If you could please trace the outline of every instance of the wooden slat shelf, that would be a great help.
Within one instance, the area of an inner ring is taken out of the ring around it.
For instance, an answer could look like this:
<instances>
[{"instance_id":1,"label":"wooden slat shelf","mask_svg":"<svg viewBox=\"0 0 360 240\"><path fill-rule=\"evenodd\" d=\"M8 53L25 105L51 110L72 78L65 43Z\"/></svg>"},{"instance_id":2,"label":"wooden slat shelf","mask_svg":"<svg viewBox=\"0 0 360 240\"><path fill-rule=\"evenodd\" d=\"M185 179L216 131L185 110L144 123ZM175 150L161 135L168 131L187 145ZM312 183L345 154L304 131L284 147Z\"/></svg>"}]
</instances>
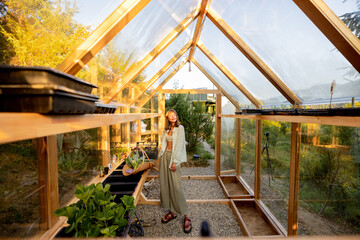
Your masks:
<instances>
[{"instance_id":1,"label":"wooden slat shelf","mask_svg":"<svg viewBox=\"0 0 360 240\"><path fill-rule=\"evenodd\" d=\"M275 115L250 115L230 114L219 114L219 117L233 118L250 119L259 120L280 121L296 123L307 123L327 125L345 126L352 127L360 127L360 116L297 116Z\"/></svg>"},{"instance_id":2,"label":"wooden slat shelf","mask_svg":"<svg viewBox=\"0 0 360 240\"><path fill-rule=\"evenodd\" d=\"M34 113L0 113L0 144L16 141L36 138L58 134L74 131L76 131L94 128L128 122L155 117L157 117L161 114L155 113L129 114L95 114L73 115L45 115Z\"/></svg>"}]
</instances>

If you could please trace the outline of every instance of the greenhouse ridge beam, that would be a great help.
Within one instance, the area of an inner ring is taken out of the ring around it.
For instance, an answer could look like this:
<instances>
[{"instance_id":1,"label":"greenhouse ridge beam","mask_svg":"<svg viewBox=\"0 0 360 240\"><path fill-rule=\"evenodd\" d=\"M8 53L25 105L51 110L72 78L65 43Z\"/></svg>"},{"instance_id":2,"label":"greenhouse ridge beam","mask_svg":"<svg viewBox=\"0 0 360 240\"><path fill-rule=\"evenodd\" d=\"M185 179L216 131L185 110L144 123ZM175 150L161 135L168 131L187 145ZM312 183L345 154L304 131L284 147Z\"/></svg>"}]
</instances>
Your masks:
<instances>
[{"instance_id":1,"label":"greenhouse ridge beam","mask_svg":"<svg viewBox=\"0 0 360 240\"><path fill-rule=\"evenodd\" d=\"M138 94L134 97L134 99L127 105L130 106L135 103L137 99L143 94L160 78L176 61L188 50L191 45L191 42L188 42L181 50L164 65L148 82L145 88Z\"/></svg>"},{"instance_id":2,"label":"greenhouse ridge beam","mask_svg":"<svg viewBox=\"0 0 360 240\"><path fill-rule=\"evenodd\" d=\"M198 43L197 45L200 50L209 58L211 62L213 62L216 67L218 67L219 70L226 75L226 76L253 104L258 108L262 105L260 101L255 98L235 77L235 76L232 75L228 69L226 69L224 65L217 59L215 57L202 43Z\"/></svg>"},{"instance_id":3,"label":"greenhouse ridge beam","mask_svg":"<svg viewBox=\"0 0 360 240\"><path fill-rule=\"evenodd\" d=\"M137 77L137 75L143 71L149 64L177 38L192 22L197 17L199 13L199 9L194 9L196 10L191 13L176 27L156 46L152 51L139 62L135 64L125 73L121 82L119 81L113 84L109 91L104 98L105 103L110 103L117 95L121 91L122 91L127 84Z\"/></svg>"},{"instance_id":4,"label":"greenhouse ridge beam","mask_svg":"<svg viewBox=\"0 0 360 240\"><path fill-rule=\"evenodd\" d=\"M197 21L193 37L192 44L188 58L190 62L194 54L196 45L199 39L203 26L205 19L206 13L211 1L212 0L202 0L200 8L200 13L198 18Z\"/></svg>"},{"instance_id":5,"label":"greenhouse ridge beam","mask_svg":"<svg viewBox=\"0 0 360 240\"><path fill-rule=\"evenodd\" d=\"M231 28L211 7L207 12L207 16L228 39L234 44L253 65L272 83L275 88L277 88L280 93L292 104L296 105L301 103L301 101L296 95L262 60Z\"/></svg>"},{"instance_id":6,"label":"greenhouse ridge beam","mask_svg":"<svg viewBox=\"0 0 360 240\"><path fill-rule=\"evenodd\" d=\"M164 86L179 70L185 65L186 61L184 61L175 69L174 70L168 77L161 82L157 88L153 90L149 96L148 96L138 104L139 109L140 108L144 105Z\"/></svg>"},{"instance_id":7,"label":"greenhouse ridge beam","mask_svg":"<svg viewBox=\"0 0 360 240\"><path fill-rule=\"evenodd\" d=\"M205 76L221 91L228 99L237 109L240 109L240 106L235 99L223 89L219 83L214 79L212 77L197 61L193 58L191 60Z\"/></svg>"},{"instance_id":8,"label":"greenhouse ridge beam","mask_svg":"<svg viewBox=\"0 0 360 240\"><path fill-rule=\"evenodd\" d=\"M151 0L125 0L104 22L100 24L88 38L76 49L58 66L58 70L62 71L69 74L75 75L111 40L143 9Z\"/></svg>"},{"instance_id":9,"label":"greenhouse ridge beam","mask_svg":"<svg viewBox=\"0 0 360 240\"><path fill-rule=\"evenodd\" d=\"M351 31L335 14L322 0L292 0L306 15L317 27L334 45L360 74L360 41Z\"/></svg>"}]
</instances>

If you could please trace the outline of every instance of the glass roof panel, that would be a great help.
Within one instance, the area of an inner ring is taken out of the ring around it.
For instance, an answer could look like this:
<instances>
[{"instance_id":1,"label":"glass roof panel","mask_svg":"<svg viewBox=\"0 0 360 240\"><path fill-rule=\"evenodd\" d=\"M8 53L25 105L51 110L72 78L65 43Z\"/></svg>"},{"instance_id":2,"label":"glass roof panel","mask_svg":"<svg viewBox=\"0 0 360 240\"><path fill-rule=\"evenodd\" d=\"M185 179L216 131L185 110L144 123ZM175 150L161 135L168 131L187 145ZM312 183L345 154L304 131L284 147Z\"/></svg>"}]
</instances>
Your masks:
<instances>
[{"instance_id":1,"label":"glass roof panel","mask_svg":"<svg viewBox=\"0 0 360 240\"><path fill-rule=\"evenodd\" d=\"M360 84L359 74L329 41L306 16L292 1L285 0L271 1L254 1L250 0L238 1L225 1L215 0L211 2L213 8L230 26L261 58L304 102L319 101L328 102L330 97L330 85L333 80L336 80L337 85L332 99L339 99L345 97L360 96Z\"/></svg>"},{"instance_id":2,"label":"glass roof panel","mask_svg":"<svg viewBox=\"0 0 360 240\"><path fill-rule=\"evenodd\" d=\"M200 40L205 46L239 81L251 94L265 105L281 103L289 103L281 94L261 73L226 37L212 22L207 19L205 22Z\"/></svg>"},{"instance_id":3,"label":"glass roof panel","mask_svg":"<svg viewBox=\"0 0 360 240\"><path fill-rule=\"evenodd\" d=\"M74 16L74 20L75 20L85 26L89 26L91 30L95 30L112 12L124 2L124 0L101 0L103 1L95 0L69 0L76 5L77 10Z\"/></svg>"},{"instance_id":4,"label":"glass roof panel","mask_svg":"<svg viewBox=\"0 0 360 240\"><path fill-rule=\"evenodd\" d=\"M184 55L177 60L160 78L154 83L150 89L150 90L154 90L156 88L172 73L182 62L186 61L187 53L188 55L189 49L188 51L184 53ZM179 84L181 85L181 81ZM181 67L184 68L185 66Z\"/></svg>"},{"instance_id":5,"label":"glass roof panel","mask_svg":"<svg viewBox=\"0 0 360 240\"><path fill-rule=\"evenodd\" d=\"M360 8L360 3L356 3L359 1L355 0L338 1L330 0L324 0L324 1L332 10L338 17L340 17L345 14L358 11Z\"/></svg>"},{"instance_id":6,"label":"glass roof panel","mask_svg":"<svg viewBox=\"0 0 360 240\"><path fill-rule=\"evenodd\" d=\"M178 19L181 21L195 9L197 5L198 0L174 0L168 1L165 5L163 0L152 0L130 23L125 26L119 34L114 38L115 46L126 54L128 60L127 64L127 68L137 61L142 59L168 34L179 24ZM170 15L169 10L173 13ZM171 6L170 10L167 6Z\"/></svg>"},{"instance_id":7,"label":"glass roof panel","mask_svg":"<svg viewBox=\"0 0 360 240\"><path fill-rule=\"evenodd\" d=\"M197 49L194 54L194 58L207 72L224 90L225 91L230 95L244 108L249 107L255 108L255 107L233 84L202 52L198 49Z\"/></svg>"},{"instance_id":8,"label":"glass roof panel","mask_svg":"<svg viewBox=\"0 0 360 240\"><path fill-rule=\"evenodd\" d=\"M190 67L191 71L189 71L189 63L186 63L171 79L169 82L164 85L163 89L208 89L210 90L217 89L205 75L199 70L195 64L191 63Z\"/></svg>"},{"instance_id":9,"label":"glass roof panel","mask_svg":"<svg viewBox=\"0 0 360 240\"><path fill-rule=\"evenodd\" d=\"M147 98L167 77L178 67L181 63L182 62L186 60L185 56L186 53L176 61L167 71L163 74L162 75L151 87L141 96L140 97L138 102L140 102Z\"/></svg>"},{"instance_id":10,"label":"glass roof panel","mask_svg":"<svg viewBox=\"0 0 360 240\"><path fill-rule=\"evenodd\" d=\"M131 82L135 84L135 93L134 91L135 96L142 93L143 91L148 85L148 81L152 79L155 74L172 58L190 41L190 35L184 31L157 57ZM123 102L127 102L130 101L130 97L129 99L123 99Z\"/></svg>"},{"instance_id":11,"label":"glass roof panel","mask_svg":"<svg viewBox=\"0 0 360 240\"><path fill-rule=\"evenodd\" d=\"M142 73L141 74L146 78L142 81L145 82L149 81L172 57L174 57L190 40L191 32L184 31L153 61L151 62L147 68L146 67Z\"/></svg>"},{"instance_id":12,"label":"glass roof panel","mask_svg":"<svg viewBox=\"0 0 360 240\"><path fill-rule=\"evenodd\" d=\"M360 1L358 0L347 0L343 1L325 0L324 1L333 11L350 29L359 39L360 37L360 24L359 17L360 5Z\"/></svg>"}]
</instances>

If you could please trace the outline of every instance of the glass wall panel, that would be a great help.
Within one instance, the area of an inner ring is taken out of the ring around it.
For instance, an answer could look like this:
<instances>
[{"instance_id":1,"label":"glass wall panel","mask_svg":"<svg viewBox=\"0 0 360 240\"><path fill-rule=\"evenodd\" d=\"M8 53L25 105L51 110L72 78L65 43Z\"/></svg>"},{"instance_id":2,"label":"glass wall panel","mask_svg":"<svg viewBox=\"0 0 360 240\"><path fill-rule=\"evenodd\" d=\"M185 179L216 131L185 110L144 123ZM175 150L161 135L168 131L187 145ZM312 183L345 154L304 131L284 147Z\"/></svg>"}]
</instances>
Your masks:
<instances>
[{"instance_id":1,"label":"glass wall panel","mask_svg":"<svg viewBox=\"0 0 360 240\"><path fill-rule=\"evenodd\" d=\"M241 164L240 162L241 171L240 175L250 187L254 191L254 186L255 172L254 174L255 166L255 147L256 125L256 120L242 119L241 122Z\"/></svg>"},{"instance_id":2,"label":"glass wall panel","mask_svg":"<svg viewBox=\"0 0 360 240\"><path fill-rule=\"evenodd\" d=\"M333 97L333 101L348 101L352 97L360 96L359 80L359 74L340 53L295 4L291 1L286 0L270 1L253 1L249 0L239 1L226 1L214 0L211 5L214 9L230 26L261 58L305 103L317 100L328 103L330 96L330 86L332 81L336 80L337 85ZM338 6L342 1L328 1L335 2Z\"/></svg>"},{"instance_id":3,"label":"glass wall panel","mask_svg":"<svg viewBox=\"0 0 360 240\"><path fill-rule=\"evenodd\" d=\"M194 56L195 59L219 85L241 105L241 107L247 108L248 107L255 108L255 107L234 85L204 54L198 49L197 49Z\"/></svg>"},{"instance_id":4,"label":"glass wall panel","mask_svg":"<svg viewBox=\"0 0 360 240\"><path fill-rule=\"evenodd\" d=\"M300 177L299 196L299 235L347 235L360 234L359 226L360 198L359 199L360 189L360 128L311 124L302 124L301 131Z\"/></svg>"},{"instance_id":5,"label":"glass wall panel","mask_svg":"<svg viewBox=\"0 0 360 240\"><path fill-rule=\"evenodd\" d=\"M259 70L254 67L254 66L226 37L212 22L207 19L205 22L200 40L204 43L205 47L234 75L254 97L261 101L263 105L287 103L287 101L269 81L263 76Z\"/></svg>"},{"instance_id":6,"label":"glass wall panel","mask_svg":"<svg viewBox=\"0 0 360 240\"><path fill-rule=\"evenodd\" d=\"M77 184L85 185L99 173L100 167L102 165L101 152L98 147L98 143L100 140L101 128L96 128L80 131L61 134L57 134L58 167L58 177L59 191L60 207L64 206L74 197L74 193Z\"/></svg>"},{"instance_id":7,"label":"glass wall panel","mask_svg":"<svg viewBox=\"0 0 360 240\"><path fill-rule=\"evenodd\" d=\"M221 118L221 171L232 170L236 169L235 168L235 119L233 118ZM235 173L231 173L231 175L235 175Z\"/></svg>"},{"instance_id":8,"label":"glass wall panel","mask_svg":"<svg viewBox=\"0 0 360 240\"><path fill-rule=\"evenodd\" d=\"M226 98L228 97L222 96L221 105L222 105L221 109L221 113L224 114L234 114L236 110L235 106Z\"/></svg>"},{"instance_id":9,"label":"glass wall panel","mask_svg":"<svg viewBox=\"0 0 360 240\"><path fill-rule=\"evenodd\" d=\"M287 229L288 213L289 180L289 174L291 142L291 123L286 122L264 121L262 123L262 134L263 132L262 141L261 164L261 189L260 198L274 215L286 230Z\"/></svg>"},{"instance_id":10,"label":"glass wall panel","mask_svg":"<svg viewBox=\"0 0 360 240\"><path fill-rule=\"evenodd\" d=\"M40 230L40 189L45 186L39 186L38 162L36 152L36 143L33 139L0 145L0 238L31 238L36 236Z\"/></svg>"}]
</instances>

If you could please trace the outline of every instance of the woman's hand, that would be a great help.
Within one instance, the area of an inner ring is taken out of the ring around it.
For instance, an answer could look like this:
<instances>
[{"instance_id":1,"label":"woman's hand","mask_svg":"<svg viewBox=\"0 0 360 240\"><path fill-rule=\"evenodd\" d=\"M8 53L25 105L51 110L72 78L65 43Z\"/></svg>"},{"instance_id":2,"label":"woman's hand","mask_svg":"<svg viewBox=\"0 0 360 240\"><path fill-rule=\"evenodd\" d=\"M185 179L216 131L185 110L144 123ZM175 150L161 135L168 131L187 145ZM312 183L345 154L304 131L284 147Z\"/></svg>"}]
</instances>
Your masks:
<instances>
[{"instance_id":1,"label":"woman's hand","mask_svg":"<svg viewBox=\"0 0 360 240\"><path fill-rule=\"evenodd\" d=\"M171 171L174 172L176 171L176 163L172 163L171 167Z\"/></svg>"}]
</instances>

